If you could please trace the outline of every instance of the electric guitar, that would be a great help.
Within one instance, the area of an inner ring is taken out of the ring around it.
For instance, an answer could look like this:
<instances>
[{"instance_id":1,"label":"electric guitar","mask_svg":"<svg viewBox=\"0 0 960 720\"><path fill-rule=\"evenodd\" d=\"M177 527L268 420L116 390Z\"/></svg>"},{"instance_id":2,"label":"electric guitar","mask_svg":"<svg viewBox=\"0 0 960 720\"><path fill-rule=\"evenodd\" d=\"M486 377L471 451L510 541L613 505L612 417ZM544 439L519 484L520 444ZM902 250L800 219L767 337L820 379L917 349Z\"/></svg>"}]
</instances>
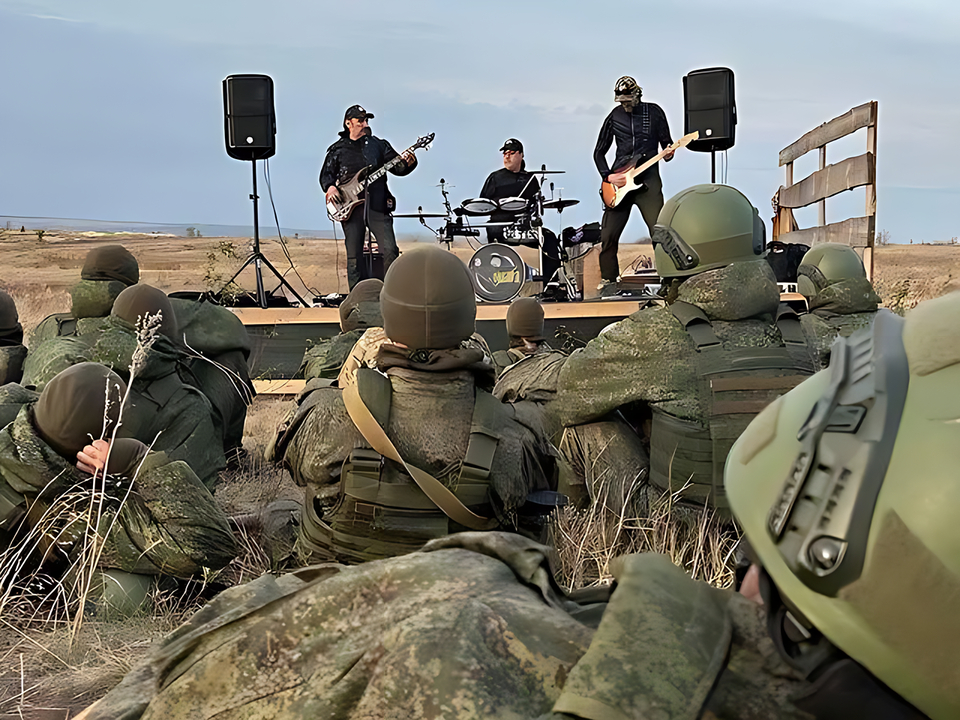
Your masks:
<instances>
[{"instance_id":1,"label":"electric guitar","mask_svg":"<svg viewBox=\"0 0 960 720\"><path fill-rule=\"evenodd\" d=\"M356 206L364 202L364 189L370 184L382 177L391 169L404 162L404 155L422 148L427 149L435 137L435 132L419 138L413 145L395 158L386 163L378 169L371 172L369 167L362 169L346 182L336 185L339 194L334 199L325 201L328 215L331 220L343 222L349 219Z\"/></svg>"},{"instance_id":2,"label":"electric guitar","mask_svg":"<svg viewBox=\"0 0 960 720\"><path fill-rule=\"evenodd\" d=\"M645 186L638 178L641 174L661 160L665 155L687 145L694 140L698 139L699 131L694 131L663 150L653 157L639 165L633 160L625 166L614 171L616 173L626 173L626 184L622 187L617 187L606 181L601 182L600 194L604 204L608 208L614 208L621 203L626 195Z\"/></svg>"}]
</instances>

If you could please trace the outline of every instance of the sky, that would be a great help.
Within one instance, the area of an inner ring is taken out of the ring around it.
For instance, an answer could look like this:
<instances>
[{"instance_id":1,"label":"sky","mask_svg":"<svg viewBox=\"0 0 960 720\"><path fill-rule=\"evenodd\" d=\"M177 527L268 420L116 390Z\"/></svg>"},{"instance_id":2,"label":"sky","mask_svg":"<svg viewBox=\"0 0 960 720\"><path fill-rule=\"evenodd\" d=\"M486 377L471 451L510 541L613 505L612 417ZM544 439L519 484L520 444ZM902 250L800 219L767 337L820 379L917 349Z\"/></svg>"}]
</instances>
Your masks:
<instances>
[{"instance_id":1,"label":"sky","mask_svg":"<svg viewBox=\"0 0 960 720\"><path fill-rule=\"evenodd\" d=\"M563 226L599 220L598 175L591 159L599 128L613 104L613 84L622 74L637 77L646 99L664 108L675 139L683 134L682 76L695 69L724 66L736 73L737 143L718 164L728 183L745 192L769 224L771 198L785 177L777 153L804 133L863 102L879 100L877 226L895 242L943 241L960 234L960 223L949 210L960 202L960 147L955 134L960 124L960 3L946 1L808 0L802 4L755 0L587 3L569 0L467 3L433 0L329 1L181 0L147 3L112 0L0 0L0 54L4 159L0 182L0 215L185 224L252 224L251 169L225 153L221 80L231 74L262 73L274 78L278 149L270 164L273 196L282 226L330 231L317 178L326 147L335 140L346 108L357 102L375 114L371 130L401 150L429 131L437 138L413 174L389 181L401 212L442 210L438 181L447 180L454 203L477 195L487 174L502 166L499 148L509 136L523 140L527 165L566 171L551 177L557 195L582 201L562 214ZM683 151L662 170L665 196L710 179L710 155ZM864 213L864 192L860 188L827 201L828 223ZM828 147L828 163L866 151L865 130ZM795 179L817 169L815 151L796 162ZM623 239L647 234L637 212ZM801 227L816 224L815 208L797 213ZM396 220L398 233L417 231L416 220ZM553 212L545 220L555 230L562 223ZM271 210L261 201L261 224Z\"/></svg>"}]
</instances>

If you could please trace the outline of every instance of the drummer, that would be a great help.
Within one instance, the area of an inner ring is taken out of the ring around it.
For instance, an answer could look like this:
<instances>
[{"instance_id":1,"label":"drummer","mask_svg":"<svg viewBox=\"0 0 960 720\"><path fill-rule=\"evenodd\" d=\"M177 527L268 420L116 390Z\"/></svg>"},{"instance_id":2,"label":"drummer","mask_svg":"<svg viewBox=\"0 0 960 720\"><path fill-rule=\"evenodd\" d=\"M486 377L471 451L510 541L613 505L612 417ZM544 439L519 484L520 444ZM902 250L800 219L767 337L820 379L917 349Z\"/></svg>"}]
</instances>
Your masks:
<instances>
[{"instance_id":1,"label":"drummer","mask_svg":"<svg viewBox=\"0 0 960 720\"><path fill-rule=\"evenodd\" d=\"M540 185L536 177L525 169L524 152L522 142L515 138L509 138L500 149L503 156L503 167L491 173L487 178L480 193L480 197L498 201L508 198L523 198L531 204L540 191ZM549 280L560 265L560 247L556 235L544 227L543 273L545 281ZM519 215L530 210L525 211L494 210L490 217L490 223L516 221ZM506 240L504 236L504 226L486 227L488 243L518 244L514 241Z\"/></svg>"}]
</instances>

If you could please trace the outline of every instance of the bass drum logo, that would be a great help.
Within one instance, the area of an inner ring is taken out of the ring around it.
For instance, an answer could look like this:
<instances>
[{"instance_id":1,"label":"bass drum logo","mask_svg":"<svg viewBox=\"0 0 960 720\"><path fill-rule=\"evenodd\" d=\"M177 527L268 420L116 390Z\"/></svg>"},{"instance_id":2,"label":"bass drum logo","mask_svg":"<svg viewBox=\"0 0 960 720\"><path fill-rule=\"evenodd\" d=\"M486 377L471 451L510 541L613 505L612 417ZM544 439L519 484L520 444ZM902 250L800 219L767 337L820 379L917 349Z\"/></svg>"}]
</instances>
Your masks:
<instances>
[{"instance_id":1,"label":"bass drum logo","mask_svg":"<svg viewBox=\"0 0 960 720\"><path fill-rule=\"evenodd\" d=\"M528 269L517 251L507 245L492 243L483 246L473 255L468 264L468 270L472 278L476 295L482 300L489 302L507 302L518 296L527 277Z\"/></svg>"}]
</instances>

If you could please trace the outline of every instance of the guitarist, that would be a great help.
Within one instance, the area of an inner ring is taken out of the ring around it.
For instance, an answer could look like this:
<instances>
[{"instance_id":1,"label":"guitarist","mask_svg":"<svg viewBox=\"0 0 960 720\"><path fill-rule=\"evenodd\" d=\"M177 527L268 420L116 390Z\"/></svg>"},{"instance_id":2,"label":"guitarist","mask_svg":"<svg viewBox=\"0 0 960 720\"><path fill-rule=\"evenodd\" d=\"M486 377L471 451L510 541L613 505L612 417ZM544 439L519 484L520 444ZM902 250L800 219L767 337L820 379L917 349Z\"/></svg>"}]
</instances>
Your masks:
<instances>
[{"instance_id":1,"label":"guitarist","mask_svg":"<svg viewBox=\"0 0 960 720\"><path fill-rule=\"evenodd\" d=\"M340 138L328 148L319 179L327 201L339 195L337 185L350 179L365 166L373 170L399 156L389 142L372 135L368 121L374 117L358 104L346 109L343 122L344 128L339 134ZM364 276L366 269L361 266L365 230L369 228L376 240L383 257L385 272L399 254L390 213L395 209L396 201L387 187L386 176L371 184L366 190L364 203L356 208L349 218L341 223L345 238L348 286L351 290ZM401 177L408 174L418 165L414 153L405 153L405 164L399 164L389 171Z\"/></svg>"},{"instance_id":2,"label":"guitarist","mask_svg":"<svg viewBox=\"0 0 960 720\"><path fill-rule=\"evenodd\" d=\"M617 81L615 87L615 101L620 104L612 110L603 123L594 153L594 160L602 179L618 187L624 187L626 178L621 170L633 167L672 144L670 132L664 112L658 105L640 101L642 90L632 77L624 76ZM602 298L616 295L619 266L617 258L619 239L628 221L632 205L638 207L651 235L664 201L658 163L638 177L643 185L615 208L605 208L601 226L601 249L599 257L602 281L598 289ZM616 154L612 171L607 162L606 154L616 139ZM663 156L665 161L670 161L675 153L671 152Z\"/></svg>"}]
</instances>

